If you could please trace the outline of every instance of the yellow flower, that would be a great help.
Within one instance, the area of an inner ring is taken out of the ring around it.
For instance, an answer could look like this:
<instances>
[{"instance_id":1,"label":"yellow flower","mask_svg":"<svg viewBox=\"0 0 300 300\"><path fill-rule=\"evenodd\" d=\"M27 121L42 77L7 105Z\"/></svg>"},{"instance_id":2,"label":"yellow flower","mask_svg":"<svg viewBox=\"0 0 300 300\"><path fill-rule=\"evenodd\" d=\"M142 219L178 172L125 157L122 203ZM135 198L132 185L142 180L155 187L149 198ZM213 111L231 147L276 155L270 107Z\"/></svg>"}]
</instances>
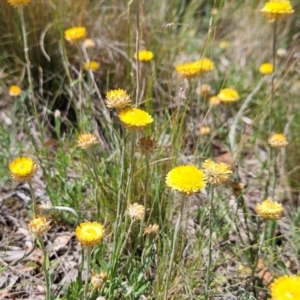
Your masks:
<instances>
[{"instance_id":1,"label":"yellow flower","mask_svg":"<svg viewBox=\"0 0 300 300\"><path fill-rule=\"evenodd\" d=\"M80 225L76 227L75 234L78 240L81 244L83 248L87 248L95 246L100 243L103 239L104 235L104 227L102 224L95 222L84 222L79 224Z\"/></svg>"},{"instance_id":2,"label":"yellow flower","mask_svg":"<svg viewBox=\"0 0 300 300\"><path fill-rule=\"evenodd\" d=\"M213 161L209 159L206 159L202 165L202 166L206 179L209 184L215 185L219 185L223 183L228 180L229 177L232 173L230 166L225 164L226 163L218 163Z\"/></svg>"},{"instance_id":3,"label":"yellow flower","mask_svg":"<svg viewBox=\"0 0 300 300\"><path fill-rule=\"evenodd\" d=\"M19 96L20 95L22 91L20 87L16 85L11 85L9 89L9 95L13 97Z\"/></svg>"},{"instance_id":4,"label":"yellow flower","mask_svg":"<svg viewBox=\"0 0 300 300\"><path fill-rule=\"evenodd\" d=\"M211 98L210 96L209 103L211 106L216 106L220 104L221 102L220 98L217 96L212 96Z\"/></svg>"},{"instance_id":5,"label":"yellow flower","mask_svg":"<svg viewBox=\"0 0 300 300\"><path fill-rule=\"evenodd\" d=\"M175 68L180 76L189 79L194 78L202 74L210 71L214 69L214 64L211 60L207 58L204 58L197 61L188 63L178 64L180 65L175 66Z\"/></svg>"},{"instance_id":6,"label":"yellow flower","mask_svg":"<svg viewBox=\"0 0 300 300\"><path fill-rule=\"evenodd\" d=\"M138 151L146 156L151 156L157 147L157 142L156 142L152 139L147 137L143 137L139 139L137 144L138 148Z\"/></svg>"},{"instance_id":7,"label":"yellow flower","mask_svg":"<svg viewBox=\"0 0 300 300\"><path fill-rule=\"evenodd\" d=\"M145 128L153 122L153 118L146 112L140 109L136 108L130 108L122 110L119 114L119 116L121 123L129 129L137 130Z\"/></svg>"},{"instance_id":8,"label":"yellow flower","mask_svg":"<svg viewBox=\"0 0 300 300\"><path fill-rule=\"evenodd\" d=\"M14 7L21 7L30 3L32 1L30 0L7 0L8 4L9 4Z\"/></svg>"},{"instance_id":9,"label":"yellow flower","mask_svg":"<svg viewBox=\"0 0 300 300\"><path fill-rule=\"evenodd\" d=\"M125 90L121 89L117 89L113 90L110 90L106 95L106 99L105 101L106 105L109 109L113 109L114 108L118 110L123 109L131 103L131 101L130 97Z\"/></svg>"},{"instance_id":10,"label":"yellow flower","mask_svg":"<svg viewBox=\"0 0 300 300\"><path fill-rule=\"evenodd\" d=\"M266 2L264 6L261 10L261 11L265 18L271 22L287 17L294 12L294 11L290 3L290 1L284 0L272 0L267 2Z\"/></svg>"},{"instance_id":11,"label":"yellow flower","mask_svg":"<svg viewBox=\"0 0 300 300\"><path fill-rule=\"evenodd\" d=\"M145 235L153 233L157 233L159 229L159 225L157 224L152 224L154 225L150 225L145 228L144 229L144 233Z\"/></svg>"},{"instance_id":12,"label":"yellow flower","mask_svg":"<svg viewBox=\"0 0 300 300\"><path fill-rule=\"evenodd\" d=\"M191 165L184 165L173 168L167 175L166 178L166 185L176 190L188 195L198 192L206 187L206 180L203 171Z\"/></svg>"},{"instance_id":13,"label":"yellow flower","mask_svg":"<svg viewBox=\"0 0 300 300\"><path fill-rule=\"evenodd\" d=\"M85 27L73 27L66 30L65 31L65 39L70 42L75 42L80 41L84 39L87 33Z\"/></svg>"},{"instance_id":14,"label":"yellow flower","mask_svg":"<svg viewBox=\"0 0 300 300\"><path fill-rule=\"evenodd\" d=\"M95 289L100 289L102 286L104 282L105 280L106 282L108 275L107 277L107 273L103 272L102 272L99 274L95 272L94 272L91 278L91 283Z\"/></svg>"},{"instance_id":15,"label":"yellow flower","mask_svg":"<svg viewBox=\"0 0 300 300\"><path fill-rule=\"evenodd\" d=\"M281 277L280 277L274 281L271 285L270 289L271 293L271 300L299 300L300 298L300 276L290 275L285 275Z\"/></svg>"},{"instance_id":16,"label":"yellow flower","mask_svg":"<svg viewBox=\"0 0 300 300\"><path fill-rule=\"evenodd\" d=\"M211 128L208 126L201 126L199 132L200 130L200 135L209 135L211 131Z\"/></svg>"},{"instance_id":17,"label":"yellow flower","mask_svg":"<svg viewBox=\"0 0 300 300\"><path fill-rule=\"evenodd\" d=\"M272 64L270 63L264 63L260 65L259 69L260 73L265 74L263 75L268 75L273 73L273 69L274 69Z\"/></svg>"},{"instance_id":18,"label":"yellow flower","mask_svg":"<svg viewBox=\"0 0 300 300\"><path fill-rule=\"evenodd\" d=\"M43 235L45 233L49 231L50 227L50 222L47 222L46 218L44 217L37 217L29 222L28 227L29 230L31 234L35 237L39 237Z\"/></svg>"},{"instance_id":19,"label":"yellow flower","mask_svg":"<svg viewBox=\"0 0 300 300\"><path fill-rule=\"evenodd\" d=\"M221 102L225 103L229 103L234 102L238 100L239 100L239 95L237 91L233 89L229 88L224 88L223 90L222 88L217 97L221 100Z\"/></svg>"},{"instance_id":20,"label":"yellow flower","mask_svg":"<svg viewBox=\"0 0 300 300\"><path fill-rule=\"evenodd\" d=\"M84 63L83 65L83 69L87 71L90 70L94 71L98 70L100 66L98 62L92 60L92 61Z\"/></svg>"},{"instance_id":21,"label":"yellow flower","mask_svg":"<svg viewBox=\"0 0 300 300\"><path fill-rule=\"evenodd\" d=\"M280 148L285 147L288 143L287 138L282 134L278 133L274 133L269 137L268 142L270 146L276 148Z\"/></svg>"},{"instance_id":22,"label":"yellow flower","mask_svg":"<svg viewBox=\"0 0 300 300\"><path fill-rule=\"evenodd\" d=\"M143 61L147 62L153 59L154 55L153 52L146 50L140 50L137 56L137 53L134 54L134 57L136 60L138 56L139 61Z\"/></svg>"},{"instance_id":23,"label":"yellow flower","mask_svg":"<svg viewBox=\"0 0 300 300\"><path fill-rule=\"evenodd\" d=\"M30 181L36 172L37 171L37 167L33 159L28 157L21 157L17 158L9 164L9 168L11 175L12 178L16 181L21 182Z\"/></svg>"},{"instance_id":24,"label":"yellow flower","mask_svg":"<svg viewBox=\"0 0 300 300\"><path fill-rule=\"evenodd\" d=\"M261 217L266 219L277 220L281 218L283 211L282 205L281 204L274 201L273 202L271 198L268 198L262 202L257 204L255 210L257 214Z\"/></svg>"},{"instance_id":25,"label":"yellow flower","mask_svg":"<svg viewBox=\"0 0 300 300\"><path fill-rule=\"evenodd\" d=\"M98 143L97 137L93 134L89 133L84 133L80 134L77 140L78 146L82 149L87 149Z\"/></svg>"},{"instance_id":26,"label":"yellow flower","mask_svg":"<svg viewBox=\"0 0 300 300\"><path fill-rule=\"evenodd\" d=\"M134 204L130 204L127 209L127 213L131 219L136 220L142 220L143 216L144 216L145 210L144 206L137 203L132 203Z\"/></svg>"}]
</instances>

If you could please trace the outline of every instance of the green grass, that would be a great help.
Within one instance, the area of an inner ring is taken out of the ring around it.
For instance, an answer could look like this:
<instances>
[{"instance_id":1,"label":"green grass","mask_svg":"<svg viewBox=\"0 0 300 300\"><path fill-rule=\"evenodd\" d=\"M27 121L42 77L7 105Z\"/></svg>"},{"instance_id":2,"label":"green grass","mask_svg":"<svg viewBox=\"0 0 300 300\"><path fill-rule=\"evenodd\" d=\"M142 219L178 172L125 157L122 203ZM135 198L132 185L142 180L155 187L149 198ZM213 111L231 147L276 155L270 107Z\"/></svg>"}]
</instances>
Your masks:
<instances>
[{"instance_id":1,"label":"green grass","mask_svg":"<svg viewBox=\"0 0 300 300\"><path fill-rule=\"evenodd\" d=\"M44 257L31 272L45 289L45 299L96 299L101 296L107 299L234 299L261 300L270 298L269 284L272 280L285 274L298 274L299 230L298 194L300 185L299 160L298 70L299 59L290 54L283 60L276 59L275 87L271 110L269 105L271 96L271 76L267 77L244 110L240 111L244 102L263 78L258 70L260 63L272 61L272 26L259 13L264 1L133 1L123 2L111 0L63 3L59 1L31 3L24 8L25 23L21 22L20 11L11 7L3 0L0 4L0 27L5 34L0 37L1 58L0 63L3 112L0 116L0 195L4 199L10 191L29 190L27 183L13 183L7 166L18 156L31 156L39 168L32 182L38 205L47 200L53 206L46 216L52 229L41 237L23 236L43 252ZM165 185L166 176L173 167L186 164L201 167L206 158L222 160L234 168L228 183L215 187L211 204L212 186L192 196L183 196ZM104 101L107 90L125 88L134 103L152 115L154 122L146 129L135 133L122 125L115 110L107 110ZM30 204L22 208L23 214L13 210L15 195L8 201L2 200L1 214L0 257L5 261L6 251L19 249L21 242L14 239L16 228L26 227L34 215ZM91 250L82 249L75 236L55 251L51 248L56 238L72 233L83 221L97 221L105 226L104 240ZM214 60L215 70L191 81L179 77L174 67L178 63L198 60L202 55ZM241 97L238 102L210 107L208 98L201 96L198 89L203 83L212 86L212 97L225 87L235 88ZM276 223L268 222L256 214L255 205L270 196L283 205L285 215ZM277 25L277 48L284 47L292 53L298 45L293 38L296 13ZM87 28L88 36L97 44L84 52L80 43L69 44L64 38L64 29L79 25ZM30 299L36 292L36 282L24 273L11 287L1 287L0 292L21 293ZM137 140L148 135L158 143L157 149L149 157L137 152ZM282 132L288 137L289 145L282 149L271 152L267 139L274 132ZM99 143L88 150L79 149L77 142L79 135L86 132L95 133ZM137 64L133 57L137 43L138 32L139 49L148 49L154 53L154 60ZM145 206L145 216L140 220L132 220L127 213L128 206L134 202ZM20 261L7 262L0 272L4 276L12 274L13 267L25 266L28 261L24 258ZM100 62L100 69L92 73L82 71L82 65L88 58ZM107 274L99 289L93 288L89 280L94 272ZM10 84L19 84L24 92L18 97L12 98L7 94ZM246 185L240 196L234 196L230 186L232 182L241 182ZM149 224L159 224L159 231L146 236L143 231ZM21 26L27 30L28 60L24 53L24 37ZM211 132L206 137L199 134L201 125L210 126ZM62 283L72 269L76 269L71 282ZM229 48L220 49L219 44L223 39L229 42ZM229 136L235 121L236 127L231 141ZM263 265L268 276L259 271ZM215 15L211 13L213 7L218 9ZM31 87L29 71L33 79Z\"/></svg>"}]
</instances>

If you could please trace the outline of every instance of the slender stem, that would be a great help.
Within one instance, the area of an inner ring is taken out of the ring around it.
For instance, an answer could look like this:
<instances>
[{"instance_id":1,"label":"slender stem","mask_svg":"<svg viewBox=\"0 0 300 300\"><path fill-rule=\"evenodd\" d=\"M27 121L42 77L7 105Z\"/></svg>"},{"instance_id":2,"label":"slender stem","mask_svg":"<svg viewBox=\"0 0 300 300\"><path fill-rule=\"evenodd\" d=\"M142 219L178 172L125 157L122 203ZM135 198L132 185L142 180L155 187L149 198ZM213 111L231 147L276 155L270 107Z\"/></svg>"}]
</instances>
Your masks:
<instances>
[{"instance_id":1,"label":"slender stem","mask_svg":"<svg viewBox=\"0 0 300 300\"><path fill-rule=\"evenodd\" d=\"M166 281L165 282L164 295L163 299L166 300L168 299L168 290L169 280L171 279L172 275L171 276L175 254L176 250L178 250L176 246L177 246L177 240L181 225L181 223L184 207L185 199L185 195L183 195L181 201L179 213L177 219L176 226L175 224L175 229L173 237L172 250L169 262L169 267L166 273L165 274Z\"/></svg>"},{"instance_id":2,"label":"slender stem","mask_svg":"<svg viewBox=\"0 0 300 300\"><path fill-rule=\"evenodd\" d=\"M140 69L139 52L139 47L140 29L140 24L139 26L140 20L140 2L141 1L137 0L137 15L136 34L136 53L137 57L136 62L137 62L137 66L136 75L137 73L136 80L136 98L135 105L138 106L139 95L140 91Z\"/></svg>"},{"instance_id":3,"label":"slender stem","mask_svg":"<svg viewBox=\"0 0 300 300\"><path fill-rule=\"evenodd\" d=\"M276 36L277 22L275 19L273 29L273 35L272 52L272 56L273 72L271 78L271 95L269 109L269 134L271 134L272 128L272 106L274 98L274 88L275 70L276 70L275 66L276 48Z\"/></svg>"},{"instance_id":4,"label":"slender stem","mask_svg":"<svg viewBox=\"0 0 300 300\"><path fill-rule=\"evenodd\" d=\"M42 265L45 278L46 286L46 300L50 300L51 298L51 287L50 280L48 272L49 263L49 259L47 251L46 251L42 237L38 237L40 238L37 238L38 242L40 245L42 249L43 255L43 261Z\"/></svg>"},{"instance_id":5,"label":"slender stem","mask_svg":"<svg viewBox=\"0 0 300 300\"><path fill-rule=\"evenodd\" d=\"M84 289L84 300L85 300L89 299L87 298L88 290L89 281L90 265L91 250L90 246L86 251L86 262L87 264L86 277ZM82 265L84 262L83 260Z\"/></svg>"},{"instance_id":6,"label":"slender stem","mask_svg":"<svg viewBox=\"0 0 300 300\"><path fill-rule=\"evenodd\" d=\"M33 210L36 218L37 214L38 216L37 206L35 194L31 183L29 180L28 183L31 195L33 206Z\"/></svg>"},{"instance_id":7,"label":"slender stem","mask_svg":"<svg viewBox=\"0 0 300 300\"><path fill-rule=\"evenodd\" d=\"M213 229L212 224L212 220L214 213L213 205L214 191L214 187L212 184L210 187L210 202L209 221L209 232L208 249L209 253L207 270L206 277L205 296L205 300L209 299L209 288L211 281L211 274L212 254L212 235Z\"/></svg>"}]
</instances>

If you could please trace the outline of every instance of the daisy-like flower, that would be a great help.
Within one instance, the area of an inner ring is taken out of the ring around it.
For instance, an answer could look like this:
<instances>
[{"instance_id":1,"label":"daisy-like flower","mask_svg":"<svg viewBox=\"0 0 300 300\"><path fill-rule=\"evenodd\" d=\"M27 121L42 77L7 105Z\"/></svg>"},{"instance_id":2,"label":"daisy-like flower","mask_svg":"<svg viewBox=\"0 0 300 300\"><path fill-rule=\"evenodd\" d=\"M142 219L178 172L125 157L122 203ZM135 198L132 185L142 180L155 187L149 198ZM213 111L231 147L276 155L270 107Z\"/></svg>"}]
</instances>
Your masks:
<instances>
[{"instance_id":1,"label":"daisy-like flower","mask_svg":"<svg viewBox=\"0 0 300 300\"><path fill-rule=\"evenodd\" d=\"M216 106L220 104L221 102L220 98L217 96L213 96L209 98L209 104L212 106Z\"/></svg>"},{"instance_id":2,"label":"daisy-like flower","mask_svg":"<svg viewBox=\"0 0 300 300\"><path fill-rule=\"evenodd\" d=\"M261 11L263 15L269 22L273 22L280 19L287 17L294 12L294 11L291 5L290 1L284 0L272 0L267 2L266 2L264 6L261 10Z\"/></svg>"},{"instance_id":3,"label":"daisy-like flower","mask_svg":"<svg viewBox=\"0 0 300 300\"><path fill-rule=\"evenodd\" d=\"M129 108L122 110L119 114L119 118L123 125L129 129L136 130L144 129L144 128L148 126L153 122L153 118L146 112L140 109L136 108Z\"/></svg>"},{"instance_id":4,"label":"daisy-like flower","mask_svg":"<svg viewBox=\"0 0 300 300\"><path fill-rule=\"evenodd\" d=\"M174 168L167 174L166 179L166 185L173 189L181 192L188 195L198 192L206 187L206 180L203 171L194 166L190 165L179 166Z\"/></svg>"},{"instance_id":5,"label":"daisy-like flower","mask_svg":"<svg viewBox=\"0 0 300 300\"><path fill-rule=\"evenodd\" d=\"M265 63L261 64L259 68L259 72L265 75L268 75L273 73L274 68L272 64L270 63Z\"/></svg>"},{"instance_id":6,"label":"daisy-like flower","mask_svg":"<svg viewBox=\"0 0 300 300\"><path fill-rule=\"evenodd\" d=\"M8 4L9 4L14 7L21 7L30 3L32 1L30 0L7 0Z\"/></svg>"},{"instance_id":7,"label":"daisy-like flower","mask_svg":"<svg viewBox=\"0 0 300 300\"><path fill-rule=\"evenodd\" d=\"M146 50L140 50L137 56L137 53L134 54L134 58L139 60L140 61L148 62L148 61L152 60L154 56L153 52Z\"/></svg>"},{"instance_id":8,"label":"daisy-like flower","mask_svg":"<svg viewBox=\"0 0 300 300\"><path fill-rule=\"evenodd\" d=\"M36 172L37 171L37 167L33 159L29 157L21 157L17 158L9 164L9 168L11 176L15 181L19 182L23 182L30 181Z\"/></svg>"},{"instance_id":9,"label":"daisy-like flower","mask_svg":"<svg viewBox=\"0 0 300 300\"><path fill-rule=\"evenodd\" d=\"M229 88L223 88L225 89L221 89L217 97L219 98L222 103L229 103L234 102L238 100L239 100L239 95L237 91L233 89Z\"/></svg>"},{"instance_id":10,"label":"daisy-like flower","mask_svg":"<svg viewBox=\"0 0 300 300\"><path fill-rule=\"evenodd\" d=\"M157 142L152 139L148 137L143 137L139 139L137 143L138 149L137 147L138 152L139 152L145 155L146 156L151 156L157 147Z\"/></svg>"},{"instance_id":11,"label":"daisy-like flower","mask_svg":"<svg viewBox=\"0 0 300 300\"><path fill-rule=\"evenodd\" d=\"M126 107L131 103L131 101L130 97L125 90L121 89L114 89L116 90L111 90L107 92L105 101L106 105L109 109L113 109L114 108L118 110L124 109Z\"/></svg>"},{"instance_id":12,"label":"daisy-like flower","mask_svg":"<svg viewBox=\"0 0 300 300\"><path fill-rule=\"evenodd\" d=\"M95 222L84 222L82 223L81 223L76 227L75 234L78 240L81 244L84 249L88 248L93 247L99 244L103 239L105 230L103 225L99 223Z\"/></svg>"},{"instance_id":13,"label":"daisy-like flower","mask_svg":"<svg viewBox=\"0 0 300 300\"><path fill-rule=\"evenodd\" d=\"M46 220L46 218L41 216L36 218L35 218L29 222L28 227L29 230L32 235L37 238L38 237L42 236L45 233L49 231L50 227L50 222Z\"/></svg>"},{"instance_id":14,"label":"daisy-like flower","mask_svg":"<svg viewBox=\"0 0 300 300\"><path fill-rule=\"evenodd\" d=\"M144 216L145 210L144 206L137 203L132 203L134 204L130 204L127 209L127 213L132 220L142 220L143 216Z\"/></svg>"},{"instance_id":15,"label":"daisy-like flower","mask_svg":"<svg viewBox=\"0 0 300 300\"><path fill-rule=\"evenodd\" d=\"M279 133L275 133L271 135L268 140L269 145L274 148L280 148L285 147L288 143L287 139L284 134Z\"/></svg>"},{"instance_id":16,"label":"daisy-like flower","mask_svg":"<svg viewBox=\"0 0 300 300\"><path fill-rule=\"evenodd\" d=\"M222 162L220 163L215 162L209 159L206 159L202 165L202 166L206 179L209 184L216 185L220 185L227 181L229 177L232 173L231 167Z\"/></svg>"},{"instance_id":17,"label":"daisy-like flower","mask_svg":"<svg viewBox=\"0 0 300 300\"><path fill-rule=\"evenodd\" d=\"M9 95L13 97L16 97L20 95L22 91L20 87L16 85L11 85L9 88Z\"/></svg>"},{"instance_id":18,"label":"daisy-like flower","mask_svg":"<svg viewBox=\"0 0 300 300\"><path fill-rule=\"evenodd\" d=\"M202 74L213 70L214 68L214 64L211 60L207 58L204 58L194 62L180 64L176 66L175 67L176 70L181 77L189 79L195 78Z\"/></svg>"},{"instance_id":19,"label":"daisy-like flower","mask_svg":"<svg viewBox=\"0 0 300 300\"><path fill-rule=\"evenodd\" d=\"M268 198L262 202L257 204L255 210L257 214L261 217L265 219L277 220L281 218L283 211L282 205L279 203L274 201L273 202L271 198Z\"/></svg>"},{"instance_id":20,"label":"daisy-like flower","mask_svg":"<svg viewBox=\"0 0 300 300\"><path fill-rule=\"evenodd\" d=\"M80 134L77 140L77 142L78 146L82 149L86 149L90 148L94 145L98 143L97 137L94 134L90 133L83 133L81 134Z\"/></svg>"},{"instance_id":21,"label":"daisy-like flower","mask_svg":"<svg viewBox=\"0 0 300 300\"><path fill-rule=\"evenodd\" d=\"M144 234L146 235L154 233L157 233L159 229L159 225L157 224L152 224L154 225L150 225L144 228Z\"/></svg>"},{"instance_id":22,"label":"daisy-like flower","mask_svg":"<svg viewBox=\"0 0 300 300\"><path fill-rule=\"evenodd\" d=\"M107 273L103 272L102 271L99 275L99 273L94 272L92 276L91 277L91 282L92 286L96 289L100 289L105 281L106 281L108 276L107 277Z\"/></svg>"},{"instance_id":23,"label":"daisy-like flower","mask_svg":"<svg viewBox=\"0 0 300 300\"><path fill-rule=\"evenodd\" d=\"M86 36L87 32L85 27L73 27L66 30L65 31L65 39L70 42L72 43L83 40Z\"/></svg>"},{"instance_id":24,"label":"daisy-like flower","mask_svg":"<svg viewBox=\"0 0 300 300\"><path fill-rule=\"evenodd\" d=\"M211 128L208 126L201 126L199 131L200 133L200 135L209 135L211 131Z\"/></svg>"},{"instance_id":25,"label":"daisy-like flower","mask_svg":"<svg viewBox=\"0 0 300 300\"><path fill-rule=\"evenodd\" d=\"M281 277L280 277L274 281L271 285L270 289L271 293L271 300L296 300L300 299L300 276L290 275L285 275Z\"/></svg>"},{"instance_id":26,"label":"daisy-like flower","mask_svg":"<svg viewBox=\"0 0 300 300\"><path fill-rule=\"evenodd\" d=\"M93 60L89 61L91 62L87 62L83 64L83 69L87 71L90 70L94 71L98 70L100 66L99 63Z\"/></svg>"}]
</instances>

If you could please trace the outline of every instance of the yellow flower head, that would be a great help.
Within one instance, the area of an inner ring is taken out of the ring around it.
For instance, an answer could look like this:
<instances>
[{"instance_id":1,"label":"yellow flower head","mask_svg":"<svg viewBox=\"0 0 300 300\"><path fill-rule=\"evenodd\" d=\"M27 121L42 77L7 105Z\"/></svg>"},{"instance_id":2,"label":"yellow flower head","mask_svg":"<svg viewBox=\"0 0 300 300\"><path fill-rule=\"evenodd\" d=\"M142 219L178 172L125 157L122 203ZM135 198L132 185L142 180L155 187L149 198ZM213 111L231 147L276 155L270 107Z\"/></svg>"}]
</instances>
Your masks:
<instances>
[{"instance_id":1,"label":"yellow flower head","mask_svg":"<svg viewBox=\"0 0 300 300\"><path fill-rule=\"evenodd\" d=\"M209 135L211 131L211 128L208 126L201 126L199 132L200 130L200 135Z\"/></svg>"},{"instance_id":2,"label":"yellow flower head","mask_svg":"<svg viewBox=\"0 0 300 300\"><path fill-rule=\"evenodd\" d=\"M214 68L214 64L211 60L207 58L204 58L194 62L180 64L176 66L175 67L178 73L181 77L189 79L197 77L202 74L213 70Z\"/></svg>"},{"instance_id":3,"label":"yellow flower head","mask_svg":"<svg viewBox=\"0 0 300 300\"><path fill-rule=\"evenodd\" d=\"M65 39L71 43L83 40L86 36L87 32L85 27L73 27L66 30L65 31Z\"/></svg>"},{"instance_id":4,"label":"yellow flower head","mask_svg":"<svg viewBox=\"0 0 300 300\"><path fill-rule=\"evenodd\" d=\"M96 289L100 289L105 281L106 281L108 276L107 277L107 273L103 272L102 272L99 274L95 272L94 272L92 276L91 277L91 282L92 286Z\"/></svg>"},{"instance_id":5,"label":"yellow flower head","mask_svg":"<svg viewBox=\"0 0 300 300\"><path fill-rule=\"evenodd\" d=\"M30 0L7 0L8 4L9 4L14 7L21 7L30 3L32 1Z\"/></svg>"},{"instance_id":6,"label":"yellow flower head","mask_svg":"<svg viewBox=\"0 0 300 300\"><path fill-rule=\"evenodd\" d=\"M44 217L37 217L29 222L28 227L29 230L31 234L35 237L39 237L43 235L45 233L49 231L50 227L50 222L47 222L46 218Z\"/></svg>"},{"instance_id":7,"label":"yellow flower head","mask_svg":"<svg viewBox=\"0 0 300 300\"><path fill-rule=\"evenodd\" d=\"M209 104L212 106L216 106L220 104L221 102L220 98L217 96L213 96L209 98Z\"/></svg>"},{"instance_id":8,"label":"yellow flower head","mask_svg":"<svg viewBox=\"0 0 300 300\"><path fill-rule=\"evenodd\" d=\"M157 147L157 142L152 139L148 137L143 137L139 139L137 144L138 148L138 151L146 156L151 156Z\"/></svg>"},{"instance_id":9,"label":"yellow flower head","mask_svg":"<svg viewBox=\"0 0 300 300\"><path fill-rule=\"evenodd\" d=\"M143 216L144 216L145 210L144 206L137 203L132 203L134 204L130 204L127 209L127 213L131 219L136 220L142 220Z\"/></svg>"},{"instance_id":10,"label":"yellow flower head","mask_svg":"<svg viewBox=\"0 0 300 300\"><path fill-rule=\"evenodd\" d=\"M275 280L271 285L270 289L272 298L270 299L273 300L296 300L300 299L300 276L290 275L285 275Z\"/></svg>"},{"instance_id":11,"label":"yellow flower head","mask_svg":"<svg viewBox=\"0 0 300 300\"><path fill-rule=\"evenodd\" d=\"M257 214L261 217L266 219L277 220L281 218L283 211L282 205L281 204L274 201L273 202L271 198L268 198L262 202L257 204L255 210Z\"/></svg>"},{"instance_id":12,"label":"yellow flower head","mask_svg":"<svg viewBox=\"0 0 300 300\"><path fill-rule=\"evenodd\" d=\"M16 181L21 182L30 181L36 172L37 171L37 167L33 159L28 157L21 157L17 158L9 164L9 168L11 175L12 178Z\"/></svg>"},{"instance_id":13,"label":"yellow flower head","mask_svg":"<svg viewBox=\"0 0 300 300\"><path fill-rule=\"evenodd\" d=\"M268 75L273 73L273 69L274 69L272 64L270 63L264 63L262 64L261 64L259 68L259 72L265 75Z\"/></svg>"},{"instance_id":14,"label":"yellow flower head","mask_svg":"<svg viewBox=\"0 0 300 300\"><path fill-rule=\"evenodd\" d=\"M144 234L147 235L153 233L157 233L159 229L159 225L157 224L152 224L154 225L150 225L145 228L144 229Z\"/></svg>"},{"instance_id":15,"label":"yellow flower head","mask_svg":"<svg viewBox=\"0 0 300 300\"><path fill-rule=\"evenodd\" d=\"M106 95L106 99L105 101L106 105L109 109L113 109L114 108L118 110L124 109L126 107L131 103L131 101L130 97L125 90L121 89L116 89L114 90L110 90Z\"/></svg>"},{"instance_id":16,"label":"yellow flower head","mask_svg":"<svg viewBox=\"0 0 300 300\"><path fill-rule=\"evenodd\" d=\"M146 112L140 109L136 108L130 108L122 110L119 114L119 116L121 123L129 129L136 130L143 129L149 125L153 122L153 118Z\"/></svg>"},{"instance_id":17,"label":"yellow flower head","mask_svg":"<svg viewBox=\"0 0 300 300\"><path fill-rule=\"evenodd\" d=\"M83 222L76 227L75 234L78 240L81 244L83 248L88 248L93 247L100 243L103 239L105 230L103 225L99 223L95 222Z\"/></svg>"},{"instance_id":18,"label":"yellow flower head","mask_svg":"<svg viewBox=\"0 0 300 300\"><path fill-rule=\"evenodd\" d=\"M94 145L98 143L97 137L93 134L89 133L84 133L80 134L77 140L78 146L82 149L86 149L90 148Z\"/></svg>"},{"instance_id":19,"label":"yellow flower head","mask_svg":"<svg viewBox=\"0 0 300 300\"><path fill-rule=\"evenodd\" d=\"M92 60L92 61L84 63L83 65L83 69L87 71L90 70L94 71L98 70L100 66L98 62Z\"/></svg>"},{"instance_id":20,"label":"yellow flower head","mask_svg":"<svg viewBox=\"0 0 300 300\"><path fill-rule=\"evenodd\" d=\"M139 61L143 61L147 62L153 59L154 55L153 52L146 50L140 50L137 56L137 53L134 54L134 58L137 59L137 57Z\"/></svg>"},{"instance_id":21,"label":"yellow flower head","mask_svg":"<svg viewBox=\"0 0 300 300\"><path fill-rule=\"evenodd\" d=\"M239 100L239 95L237 91L233 89L229 88L224 88L223 90L222 88L217 97L219 98L221 102L225 103L229 103L234 102L238 100Z\"/></svg>"},{"instance_id":22,"label":"yellow flower head","mask_svg":"<svg viewBox=\"0 0 300 300\"><path fill-rule=\"evenodd\" d=\"M173 168L167 175L166 178L166 185L176 190L188 195L198 192L206 187L206 180L203 171L191 165L184 165Z\"/></svg>"},{"instance_id":23,"label":"yellow flower head","mask_svg":"<svg viewBox=\"0 0 300 300\"><path fill-rule=\"evenodd\" d=\"M275 133L271 135L268 140L269 145L274 148L280 148L285 147L288 143L287 139L283 134L277 133Z\"/></svg>"},{"instance_id":24,"label":"yellow flower head","mask_svg":"<svg viewBox=\"0 0 300 300\"><path fill-rule=\"evenodd\" d=\"M206 159L202 165L202 166L206 179L209 184L215 185L219 185L225 182L229 177L232 173L230 166L225 164L226 163L218 163L213 161L209 159Z\"/></svg>"},{"instance_id":25,"label":"yellow flower head","mask_svg":"<svg viewBox=\"0 0 300 300\"><path fill-rule=\"evenodd\" d=\"M261 10L262 13L265 18L271 22L287 17L294 12L294 11L290 3L290 1L284 0L272 0L267 2L266 2L264 6Z\"/></svg>"},{"instance_id":26,"label":"yellow flower head","mask_svg":"<svg viewBox=\"0 0 300 300\"><path fill-rule=\"evenodd\" d=\"M22 91L20 87L16 85L11 85L9 89L9 95L13 97L19 96L20 95Z\"/></svg>"}]
</instances>

